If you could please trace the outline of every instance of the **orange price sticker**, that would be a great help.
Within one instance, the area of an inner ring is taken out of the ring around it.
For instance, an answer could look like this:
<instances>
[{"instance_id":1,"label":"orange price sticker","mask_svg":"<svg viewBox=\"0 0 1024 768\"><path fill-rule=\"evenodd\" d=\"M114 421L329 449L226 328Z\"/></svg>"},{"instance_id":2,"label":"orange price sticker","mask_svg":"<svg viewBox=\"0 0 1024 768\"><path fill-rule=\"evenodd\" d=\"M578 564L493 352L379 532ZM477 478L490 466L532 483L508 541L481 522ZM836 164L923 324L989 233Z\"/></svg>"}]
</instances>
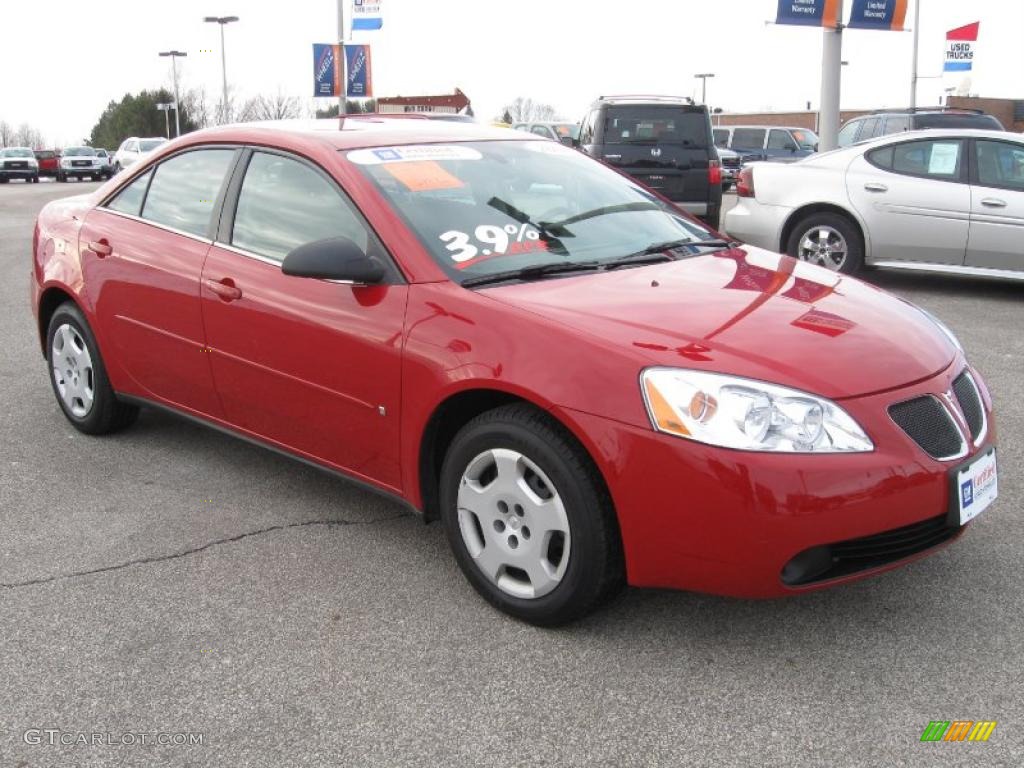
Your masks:
<instances>
[{"instance_id":1,"label":"orange price sticker","mask_svg":"<svg viewBox=\"0 0 1024 768\"><path fill-rule=\"evenodd\" d=\"M465 185L462 181L450 173L435 161L415 161L409 162L388 163L384 165L384 169L411 191L416 192L460 188Z\"/></svg>"}]
</instances>

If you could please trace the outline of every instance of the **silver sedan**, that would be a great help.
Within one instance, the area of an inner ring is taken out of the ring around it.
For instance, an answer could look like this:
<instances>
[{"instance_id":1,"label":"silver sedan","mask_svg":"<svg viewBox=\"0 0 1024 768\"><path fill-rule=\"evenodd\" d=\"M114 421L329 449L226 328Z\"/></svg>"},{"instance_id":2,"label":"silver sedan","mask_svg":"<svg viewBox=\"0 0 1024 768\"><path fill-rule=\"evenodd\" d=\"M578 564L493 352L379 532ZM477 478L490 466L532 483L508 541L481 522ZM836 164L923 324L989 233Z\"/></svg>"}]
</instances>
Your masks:
<instances>
[{"instance_id":1,"label":"silver sedan","mask_svg":"<svg viewBox=\"0 0 1024 768\"><path fill-rule=\"evenodd\" d=\"M854 273L864 265L1024 279L1024 137L1016 133L975 130L925 130L892 135L812 157L793 164L756 163L744 169L737 184L738 204L725 216L724 230L738 239L846 273Z\"/></svg>"}]
</instances>

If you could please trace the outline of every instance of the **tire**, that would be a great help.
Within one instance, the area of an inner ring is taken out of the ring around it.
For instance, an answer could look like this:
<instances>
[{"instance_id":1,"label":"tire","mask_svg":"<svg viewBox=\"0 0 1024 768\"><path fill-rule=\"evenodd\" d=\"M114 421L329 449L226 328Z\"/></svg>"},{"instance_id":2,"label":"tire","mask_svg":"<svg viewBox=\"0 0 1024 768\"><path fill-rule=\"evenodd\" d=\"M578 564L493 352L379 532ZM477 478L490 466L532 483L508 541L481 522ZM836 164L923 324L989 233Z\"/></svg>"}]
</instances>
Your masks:
<instances>
[{"instance_id":1,"label":"tire","mask_svg":"<svg viewBox=\"0 0 1024 768\"><path fill-rule=\"evenodd\" d=\"M35 176L33 176L31 180L32 183L39 183L39 176L37 175Z\"/></svg>"},{"instance_id":2,"label":"tire","mask_svg":"<svg viewBox=\"0 0 1024 768\"><path fill-rule=\"evenodd\" d=\"M9 179L6 177L0 177L0 184L5 184L9 182Z\"/></svg>"},{"instance_id":3,"label":"tire","mask_svg":"<svg viewBox=\"0 0 1024 768\"><path fill-rule=\"evenodd\" d=\"M119 401L111 387L95 339L87 322L77 306L70 302L65 302L56 309L48 325L46 353L50 382L59 406L74 427L85 434L96 435L111 433L129 426L136 420L139 410L136 406ZM59 333L61 338L60 342L55 341Z\"/></svg>"},{"instance_id":4,"label":"tire","mask_svg":"<svg viewBox=\"0 0 1024 768\"><path fill-rule=\"evenodd\" d=\"M542 627L563 624L589 613L613 595L624 583L623 557L617 521L608 493L588 454L565 429L542 412L522 403L493 409L473 419L457 433L446 454L440 477L441 520L457 562L474 589L496 608L519 619Z\"/></svg>"},{"instance_id":5,"label":"tire","mask_svg":"<svg viewBox=\"0 0 1024 768\"><path fill-rule=\"evenodd\" d=\"M58 183L62 183L66 181L62 173L58 172L56 176L56 180Z\"/></svg>"},{"instance_id":6,"label":"tire","mask_svg":"<svg viewBox=\"0 0 1024 768\"><path fill-rule=\"evenodd\" d=\"M818 265L830 270L847 274L855 274L864 267L864 250L862 237L858 227L848 218L841 214L830 212L820 212L811 214L798 221L791 231L786 246L786 252L792 257ZM836 258L841 249L843 255L841 259Z\"/></svg>"}]
</instances>

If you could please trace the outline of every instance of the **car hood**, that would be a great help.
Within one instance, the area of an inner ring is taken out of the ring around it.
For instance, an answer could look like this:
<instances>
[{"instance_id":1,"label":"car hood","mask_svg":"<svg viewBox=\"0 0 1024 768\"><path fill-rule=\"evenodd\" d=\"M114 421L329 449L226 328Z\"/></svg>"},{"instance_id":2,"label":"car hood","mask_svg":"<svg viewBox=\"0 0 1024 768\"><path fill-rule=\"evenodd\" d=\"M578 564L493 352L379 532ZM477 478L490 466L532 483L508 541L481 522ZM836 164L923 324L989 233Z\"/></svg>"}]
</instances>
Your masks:
<instances>
[{"instance_id":1,"label":"car hood","mask_svg":"<svg viewBox=\"0 0 1024 768\"><path fill-rule=\"evenodd\" d=\"M920 309L864 282L760 249L745 246L652 266L496 287L480 293L631 350L646 364L700 369L773 382L836 399L858 396L907 385L928 378L949 366L958 353L953 344Z\"/></svg>"}]
</instances>

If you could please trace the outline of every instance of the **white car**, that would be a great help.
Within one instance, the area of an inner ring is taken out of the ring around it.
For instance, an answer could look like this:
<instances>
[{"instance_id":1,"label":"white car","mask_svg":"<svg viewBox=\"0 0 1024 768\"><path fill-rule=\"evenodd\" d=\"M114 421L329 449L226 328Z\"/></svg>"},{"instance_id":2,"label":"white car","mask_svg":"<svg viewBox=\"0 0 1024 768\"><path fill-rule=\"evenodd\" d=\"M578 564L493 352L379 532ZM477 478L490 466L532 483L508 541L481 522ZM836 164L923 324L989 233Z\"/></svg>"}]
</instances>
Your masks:
<instances>
[{"instance_id":1,"label":"white car","mask_svg":"<svg viewBox=\"0 0 1024 768\"><path fill-rule=\"evenodd\" d=\"M0 183L6 183L11 179L22 179L27 183L39 183L39 166L32 149L28 147L9 147L0 150Z\"/></svg>"},{"instance_id":2,"label":"white car","mask_svg":"<svg viewBox=\"0 0 1024 768\"><path fill-rule=\"evenodd\" d=\"M128 167L166 143L167 139L156 137L147 138L131 137L124 140L114 155L113 164L113 171L116 173L123 169Z\"/></svg>"},{"instance_id":3,"label":"white car","mask_svg":"<svg viewBox=\"0 0 1024 768\"><path fill-rule=\"evenodd\" d=\"M811 157L793 164L754 163L743 170L737 185L738 204L725 215L724 230L735 238L841 272L854 273L864 265L1024 279L1024 137L1015 133L979 130L926 130L900 133Z\"/></svg>"}]
</instances>

